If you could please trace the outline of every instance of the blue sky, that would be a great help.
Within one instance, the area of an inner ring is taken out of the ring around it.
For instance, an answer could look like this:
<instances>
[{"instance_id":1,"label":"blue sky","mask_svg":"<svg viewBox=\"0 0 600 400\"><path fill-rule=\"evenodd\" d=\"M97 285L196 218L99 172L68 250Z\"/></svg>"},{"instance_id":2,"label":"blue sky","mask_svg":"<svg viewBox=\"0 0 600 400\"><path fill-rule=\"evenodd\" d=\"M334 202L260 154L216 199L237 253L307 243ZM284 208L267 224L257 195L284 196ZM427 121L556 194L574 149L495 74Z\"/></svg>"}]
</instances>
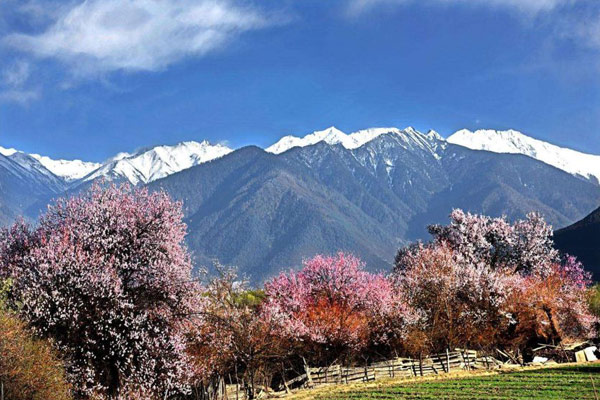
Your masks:
<instances>
[{"instance_id":1,"label":"blue sky","mask_svg":"<svg viewBox=\"0 0 600 400\"><path fill-rule=\"evenodd\" d=\"M157 144L170 144L185 140L227 141L234 148L249 144L267 146L285 134L302 134L334 125L346 132L373 126L413 126L421 130L434 129L446 136L459 128L515 128L540 139L600 155L600 2L593 0L269 0L254 1L186 0L0 0L0 145L58 157L100 161L116 153Z\"/></svg>"}]
</instances>

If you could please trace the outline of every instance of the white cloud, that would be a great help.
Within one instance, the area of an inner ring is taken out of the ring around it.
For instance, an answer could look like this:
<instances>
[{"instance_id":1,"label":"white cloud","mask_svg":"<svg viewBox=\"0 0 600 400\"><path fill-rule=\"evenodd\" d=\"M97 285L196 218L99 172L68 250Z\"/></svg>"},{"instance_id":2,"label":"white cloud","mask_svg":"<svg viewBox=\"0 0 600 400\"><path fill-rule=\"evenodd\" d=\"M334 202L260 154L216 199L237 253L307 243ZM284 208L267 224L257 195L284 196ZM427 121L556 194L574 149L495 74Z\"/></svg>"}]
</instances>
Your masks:
<instances>
[{"instance_id":1,"label":"white cloud","mask_svg":"<svg viewBox=\"0 0 600 400\"><path fill-rule=\"evenodd\" d=\"M350 0L348 7L348 11L350 15L356 15L374 8L378 6L393 5L399 5L413 3L421 3L447 5L453 5L457 4L486 7L503 7L527 13L536 13L544 11L549 11L563 5L575 2L576 0Z\"/></svg>"},{"instance_id":2,"label":"white cloud","mask_svg":"<svg viewBox=\"0 0 600 400\"><path fill-rule=\"evenodd\" d=\"M255 8L238 6L227 0L87 0L63 9L61 13L45 31L37 35L25 34L10 34L4 40L15 48L42 58L55 58L71 66L76 73L85 75L120 70L160 70L188 56L199 56L223 46L237 34L246 31L263 28L276 22Z\"/></svg>"}]
</instances>

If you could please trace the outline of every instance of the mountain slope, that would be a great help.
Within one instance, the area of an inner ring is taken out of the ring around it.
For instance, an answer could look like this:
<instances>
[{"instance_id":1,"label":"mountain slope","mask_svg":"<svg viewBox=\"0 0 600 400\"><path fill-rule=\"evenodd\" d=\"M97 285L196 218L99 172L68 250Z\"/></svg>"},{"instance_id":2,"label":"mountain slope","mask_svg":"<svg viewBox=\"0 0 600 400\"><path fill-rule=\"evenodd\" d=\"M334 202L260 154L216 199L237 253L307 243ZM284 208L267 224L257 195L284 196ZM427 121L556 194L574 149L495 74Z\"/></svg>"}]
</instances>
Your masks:
<instances>
[{"instance_id":1,"label":"mountain slope","mask_svg":"<svg viewBox=\"0 0 600 400\"><path fill-rule=\"evenodd\" d=\"M576 175L600 184L600 156L583 153L558 146L532 138L514 130L501 131L489 130L478 130L474 132L464 129L448 137L447 142L466 147L475 150L485 150L500 153L522 154L536 159L563 170L571 174Z\"/></svg>"},{"instance_id":2,"label":"mountain slope","mask_svg":"<svg viewBox=\"0 0 600 400\"><path fill-rule=\"evenodd\" d=\"M254 147L243 148L216 160L182 171L149 184L152 190L164 189L177 199L183 201L190 233L187 241L201 265L215 258L226 264L236 265L257 282L283 269L298 266L304 258L319 252L330 253L340 250L349 250L362 257L371 270L388 268L398 247L410 240L427 238L425 225L445 221L452 208L461 207L473 212L521 218L530 211L541 211L555 226L563 226L580 218L600 202L600 187L527 156L477 151L446 143L433 135L386 132L356 149L347 149L341 143L330 145L323 141L303 147L295 147L276 155Z\"/></svg>"},{"instance_id":3,"label":"mountain slope","mask_svg":"<svg viewBox=\"0 0 600 400\"><path fill-rule=\"evenodd\" d=\"M554 235L554 240L556 245L563 253L567 253L575 256L583 263L587 270L592 272L596 281L600 280L600 207L586 217L570 226L556 231Z\"/></svg>"},{"instance_id":4,"label":"mountain slope","mask_svg":"<svg viewBox=\"0 0 600 400\"><path fill-rule=\"evenodd\" d=\"M410 233L412 238L424 235L424 225L438 221L445 222L452 208L461 208L473 212L496 216L504 215L513 220L524 216L531 211L537 211L543 214L547 221L556 227L565 226L580 218L596 206L600 193L599 187L587 181L576 178L563 171L523 155L509 154L498 154L485 151L476 151L450 144L441 153L442 168L447 174L450 184L434 194L428 205L428 210L412 221Z\"/></svg>"},{"instance_id":5,"label":"mountain slope","mask_svg":"<svg viewBox=\"0 0 600 400\"><path fill-rule=\"evenodd\" d=\"M6 157L0 153L0 226L9 224L15 220L15 218L24 214L26 209L39 200L58 193L64 190L64 183L46 169L34 159L22 153L15 152L12 156Z\"/></svg>"},{"instance_id":6,"label":"mountain slope","mask_svg":"<svg viewBox=\"0 0 600 400\"><path fill-rule=\"evenodd\" d=\"M346 250L358 253L372 266L383 266L387 263L380 256L393 251L397 244L379 224L364 215L355 205L308 174L305 168L295 162L279 158L256 147L247 147L219 159L187 170L150 184L151 189L165 189L176 199L184 201L186 217L190 232L188 242L199 262L207 263L214 257L225 263L239 266L242 272L250 274L255 281L271 275L283 269L296 266L304 257L320 252L331 253L340 250Z\"/></svg>"}]
</instances>

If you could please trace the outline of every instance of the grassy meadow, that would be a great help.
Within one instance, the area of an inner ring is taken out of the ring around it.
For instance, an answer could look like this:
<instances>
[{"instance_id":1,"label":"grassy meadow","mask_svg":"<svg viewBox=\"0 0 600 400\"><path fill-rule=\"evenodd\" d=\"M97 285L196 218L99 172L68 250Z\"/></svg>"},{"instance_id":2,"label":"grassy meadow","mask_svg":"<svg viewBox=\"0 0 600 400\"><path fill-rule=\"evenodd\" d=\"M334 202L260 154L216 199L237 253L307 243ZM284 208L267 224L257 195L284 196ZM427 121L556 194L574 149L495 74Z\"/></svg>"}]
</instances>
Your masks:
<instances>
[{"instance_id":1,"label":"grassy meadow","mask_svg":"<svg viewBox=\"0 0 600 400\"><path fill-rule=\"evenodd\" d=\"M391 380L367 384L358 384L347 387L333 386L318 388L312 391L304 391L291 396L296 400L347 400L370 399L432 399L481 400L485 399L504 400L537 399L549 400L554 399L559 400L576 399L580 400L600 398L600 363L573 365L550 368L530 369L497 373L467 374L441 378L404 381Z\"/></svg>"}]
</instances>

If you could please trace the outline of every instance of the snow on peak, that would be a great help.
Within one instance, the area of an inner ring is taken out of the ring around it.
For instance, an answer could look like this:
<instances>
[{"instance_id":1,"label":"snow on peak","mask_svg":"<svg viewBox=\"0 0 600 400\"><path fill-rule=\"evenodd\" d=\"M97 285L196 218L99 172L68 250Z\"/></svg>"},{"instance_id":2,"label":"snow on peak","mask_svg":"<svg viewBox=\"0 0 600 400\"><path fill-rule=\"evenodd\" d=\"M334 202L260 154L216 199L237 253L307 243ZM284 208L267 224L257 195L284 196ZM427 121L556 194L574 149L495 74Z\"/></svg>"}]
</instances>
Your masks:
<instances>
[{"instance_id":1,"label":"snow on peak","mask_svg":"<svg viewBox=\"0 0 600 400\"><path fill-rule=\"evenodd\" d=\"M35 160L51 173L67 182L76 180L81 178L100 166L98 163L86 162L79 160L55 160L48 157L35 154L28 154L12 148L6 148L0 147L0 154L9 157L24 167L29 169L33 166L31 158Z\"/></svg>"},{"instance_id":2,"label":"snow on peak","mask_svg":"<svg viewBox=\"0 0 600 400\"><path fill-rule=\"evenodd\" d=\"M29 155L37 160L45 167L57 176L58 176L69 182L82 178L97 168L102 164L91 162L87 162L79 160L65 160L61 159L55 160L48 157L35 154L31 154Z\"/></svg>"},{"instance_id":3,"label":"snow on peak","mask_svg":"<svg viewBox=\"0 0 600 400\"><path fill-rule=\"evenodd\" d=\"M292 148L309 146L323 141L329 144L336 144L343 143L348 140L348 135L335 127L332 126L324 130L315 131L303 137L302 138L290 135L282 137L281 139L271 146L264 150L274 154L280 154Z\"/></svg>"},{"instance_id":4,"label":"snow on peak","mask_svg":"<svg viewBox=\"0 0 600 400\"><path fill-rule=\"evenodd\" d=\"M444 141L444 139L439 133L434 130L429 130L427 134L424 135L430 140L433 140Z\"/></svg>"},{"instance_id":5,"label":"snow on peak","mask_svg":"<svg viewBox=\"0 0 600 400\"><path fill-rule=\"evenodd\" d=\"M464 129L456 132L447 139L449 143L457 144L475 150L483 150L500 153L522 154L546 163L574 175L578 175L587 179L600 183L600 156L580 152L567 148L563 148L528 136L516 130L507 130L503 131L493 130L482 130L472 131Z\"/></svg>"},{"instance_id":6,"label":"snow on peak","mask_svg":"<svg viewBox=\"0 0 600 400\"><path fill-rule=\"evenodd\" d=\"M304 139L310 142L324 141L329 144L335 144L343 142L346 138L347 135L342 131L338 129L334 126L332 126L322 131L316 131L304 137Z\"/></svg>"},{"instance_id":7,"label":"snow on peak","mask_svg":"<svg viewBox=\"0 0 600 400\"><path fill-rule=\"evenodd\" d=\"M292 148L309 146L323 141L331 145L340 144L347 149L355 149L384 134L393 133L400 136L407 141L417 142L421 145L432 138L417 131L411 127L401 130L394 127L371 128L357 131L350 134L346 134L333 126L321 131L316 131L303 137L289 136L284 137L274 144L265 150L269 153L280 154ZM437 137L442 140L436 132Z\"/></svg>"},{"instance_id":8,"label":"snow on peak","mask_svg":"<svg viewBox=\"0 0 600 400\"><path fill-rule=\"evenodd\" d=\"M350 146L345 147L351 149L357 148L367 143L381 135L388 133L400 134L401 131L397 128L393 127L382 127L380 128L371 128L357 131L348 135L352 140Z\"/></svg>"},{"instance_id":9,"label":"snow on peak","mask_svg":"<svg viewBox=\"0 0 600 400\"><path fill-rule=\"evenodd\" d=\"M8 148L0 147L0 154L5 155L3 156L9 157L18 152L16 149L12 148Z\"/></svg>"},{"instance_id":10,"label":"snow on peak","mask_svg":"<svg viewBox=\"0 0 600 400\"><path fill-rule=\"evenodd\" d=\"M126 153L121 153L110 159L98 169L84 178L85 182L102 177L109 179L125 179L134 185L151 182L183 170L212 160L223 156L234 151L226 146L219 144L213 145L206 141L199 142L189 141L170 146L164 145L142 150L132 154Z\"/></svg>"},{"instance_id":11,"label":"snow on peak","mask_svg":"<svg viewBox=\"0 0 600 400\"><path fill-rule=\"evenodd\" d=\"M133 154L132 153L124 152L119 152L114 156L108 159L105 163L111 161L116 161L127 158L133 156Z\"/></svg>"}]
</instances>

